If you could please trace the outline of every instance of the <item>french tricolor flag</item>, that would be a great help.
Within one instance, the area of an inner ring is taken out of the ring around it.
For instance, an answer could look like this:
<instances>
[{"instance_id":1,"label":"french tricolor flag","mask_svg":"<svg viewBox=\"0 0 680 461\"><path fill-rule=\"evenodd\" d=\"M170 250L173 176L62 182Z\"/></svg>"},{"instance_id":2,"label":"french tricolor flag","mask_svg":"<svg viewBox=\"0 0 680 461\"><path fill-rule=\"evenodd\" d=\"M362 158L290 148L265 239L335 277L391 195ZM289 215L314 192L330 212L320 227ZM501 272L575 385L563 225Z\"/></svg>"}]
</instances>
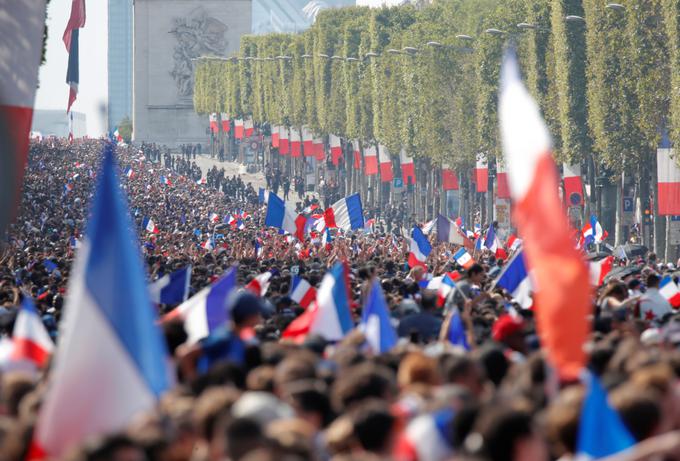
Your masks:
<instances>
[{"instance_id":1,"label":"french tricolor flag","mask_svg":"<svg viewBox=\"0 0 680 461\"><path fill-rule=\"evenodd\" d=\"M583 347L590 333L591 295L588 270L580 254L574 247L567 218L558 193L558 180L555 164L551 155L552 146L547 126L541 117L539 108L522 83L515 55L509 51L502 66L498 116L510 190L514 205L513 217L518 230L524 239L523 250L538 289L534 297L539 308L536 312L537 329L541 334L541 342L546 352L547 359L558 371L561 378L576 380L586 366L587 356Z\"/></svg>"},{"instance_id":2,"label":"french tricolor flag","mask_svg":"<svg viewBox=\"0 0 680 461\"><path fill-rule=\"evenodd\" d=\"M424 267L427 259L432 250L432 248L427 238L419 227L414 226L411 233L411 237L409 239L409 246L408 265L411 267L420 266Z\"/></svg>"},{"instance_id":3,"label":"french tricolor flag","mask_svg":"<svg viewBox=\"0 0 680 461\"><path fill-rule=\"evenodd\" d=\"M290 139L291 157L296 158L301 157L301 135L300 131L296 128L291 128L290 133Z\"/></svg>"},{"instance_id":4,"label":"french tricolor flag","mask_svg":"<svg viewBox=\"0 0 680 461\"><path fill-rule=\"evenodd\" d=\"M177 304L186 301L189 294L190 281L192 272L192 266L188 265L171 273L164 275L149 285L150 300L157 304Z\"/></svg>"},{"instance_id":5,"label":"french tricolor flag","mask_svg":"<svg viewBox=\"0 0 680 461\"><path fill-rule=\"evenodd\" d=\"M380 170L381 182L391 182L393 179L393 167L391 158L390 154L388 150L384 145L380 145L378 149L378 153Z\"/></svg>"},{"instance_id":6,"label":"french tricolor flag","mask_svg":"<svg viewBox=\"0 0 680 461\"><path fill-rule=\"evenodd\" d=\"M487 192L488 190L488 164L485 153L478 153L477 156L476 165L474 169L474 177L476 185L476 191L480 193Z\"/></svg>"},{"instance_id":7,"label":"french tricolor flag","mask_svg":"<svg viewBox=\"0 0 680 461\"><path fill-rule=\"evenodd\" d=\"M564 194L567 206L574 207L579 206L583 204L583 187L581 175L581 169L579 164L570 165L565 163L563 166L564 190Z\"/></svg>"},{"instance_id":8,"label":"french tricolor flag","mask_svg":"<svg viewBox=\"0 0 680 461\"><path fill-rule=\"evenodd\" d=\"M439 214L436 219L437 241L440 242L456 243L454 244L464 245L467 239L464 237L459 228L455 223L445 216Z\"/></svg>"},{"instance_id":9,"label":"french tricolor flag","mask_svg":"<svg viewBox=\"0 0 680 461\"><path fill-rule=\"evenodd\" d=\"M329 271L325 275L322 281L317 294L317 308L308 333L320 335L329 341L339 341L354 328L350 311L351 299L351 294L349 280L349 274L346 264L338 263Z\"/></svg>"},{"instance_id":10,"label":"french tricolor flag","mask_svg":"<svg viewBox=\"0 0 680 461\"><path fill-rule=\"evenodd\" d=\"M249 283L245 285L245 289L249 290L257 296L264 297L268 291L270 284L270 280L273 274L269 271L268 271L254 277Z\"/></svg>"},{"instance_id":11,"label":"french tricolor flag","mask_svg":"<svg viewBox=\"0 0 680 461\"><path fill-rule=\"evenodd\" d=\"M661 279L659 286L659 293L675 308L680 307L680 288L668 274Z\"/></svg>"},{"instance_id":12,"label":"french tricolor flag","mask_svg":"<svg viewBox=\"0 0 680 461\"><path fill-rule=\"evenodd\" d=\"M209 216L209 220L211 223L215 223L219 222L219 216L218 214L213 212Z\"/></svg>"},{"instance_id":13,"label":"french tricolor flag","mask_svg":"<svg viewBox=\"0 0 680 461\"><path fill-rule=\"evenodd\" d=\"M271 144L273 148L279 148L280 133L279 132L280 129L278 125L272 125L271 128Z\"/></svg>"},{"instance_id":14,"label":"french tricolor flag","mask_svg":"<svg viewBox=\"0 0 680 461\"><path fill-rule=\"evenodd\" d=\"M201 290L195 295L165 315L161 321L166 322L178 318L182 320L188 336L187 343L192 344L207 336L216 329L226 323L229 318L227 307L227 298L236 287L236 267L231 267L222 277L211 285Z\"/></svg>"},{"instance_id":15,"label":"french tricolor flag","mask_svg":"<svg viewBox=\"0 0 680 461\"><path fill-rule=\"evenodd\" d=\"M355 230L364 228L364 221L362 205L360 196L358 193L341 199L336 202L328 209L324 212L325 226L331 228L339 228L345 230Z\"/></svg>"},{"instance_id":16,"label":"french tricolor flag","mask_svg":"<svg viewBox=\"0 0 680 461\"><path fill-rule=\"evenodd\" d=\"M325 148L323 138L319 137L314 137L313 144L314 150L314 154L317 161L324 161L325 159Z\"/></svg>"},{"instance_id":17,"label":"french tricolor flag","mask_svg":"<svg viewBox=\"0 0 680 461\"><path fill-rule=\"evenodd\" d=\"M235 139L243 139L244 135L244 123L243 119L235 119L234 124L235 129L234 134Z\"/></svg>"},{"instance_id":18,"label":"french tricolor flag","mask_svg":"<svg viewBox=\"0 0 680 461\"><path fill-rule=\"evenodd\" d=\"M130 167L128 167L125 171L125 173L124 173L127 178L132 179L134 176L134 172L132 168Z\"/></svg>"},{"instance_id":19,"label":"french tricolor flag","mask_svg":"<svg viewBox=\"0 0 680 461\"><path fill-rule=\"evenodd\" d=\"M283 125L279 127L279 151L280 155L286 155L290 153L289 129Z\"/></svg>"},{"instance_id":20,"label":"french tricolor flag","mask_svg":"<svg viewBox=\"0 0 680 461\"><path fill-rule=\"evenodd\" d=\"M286 205L284 201L271 191L268 197L267 210L265 218L265 225L278 228L291 234L296 236L300 241L304 241L304 230L306 222L305 216L301 214L298 215L291 207Z\"/></svg>"},{"instance_id":21,"label":"french tricolor flag","mask_svg":"<svg viewBox=\"0 0 680 461\"><path fill-rule=\"evenodd\" d=\"M161 184L168 185L166 186L171 186L173 185L170 179L165 176L162 175L160 178Z\"/></svg>"},{"instance_id":22,"label":"french tricolor flag","mask_svg":"<svg viewBox=\"0 0 680 461\"><path fill-rule=\"evenodd\" d=\"M160 232L158 228L152 219L148 217L144 217L142 224L142 226L146 231L150 233L159 234Z\"/></svg>"},{"instance_id":23,"label":"french tricolor flag","mask_svg":"<svg viewBox=\"0 0 680 461\"><path fill-rule=\"evenodd\" d=\"M389 311L380 283L379 279L375 278L371 285L370 291L363 308L360 329L364 334L367 343L374 354L382 354L388 352L397 344L398 338L397 334L391 322Z\"/></svg>"},{"instance_id":24,"label":"french tricolor flag","mask_svg":"<svg viewBox=\"0 0 680 461\"><path fill-rule=\"evenodd\" d=\"M358 140L354 140L352 141L353 153L353 168L357 170L361 170L361 152L360 145Z\"/></svg>"},{"instance_id":25,"label":"french tricolor flag","mask_svg":"<svg viewBox=\"0 0 680 461\"><path fill-rule=\"evenodd\" d=\"M506 290L521 307L526 309L532 306L533 302L531 295L533 289L533 285L525 259L523 252L518 252L511 260L507 262L494 284Z\"/></svg>"},{"instance_id":26,"label":"french tricolor flag","mask_svg":"<svg viewBox=\"0 0 680 461\"><path fill-rule=\"evenodd\" d=\"M159 397L170 387L167 349L148 296L145 273L125 199L119 185L112 145L105 148L102 170L99 176L85 239L73 266L64 311L64 330L54 354L49 380L37 420L27 459L59 459L88 439L123 430L139 415L156 407Z\"/></svg>"},{"instance_id":27,"label":"french tricolor flag","mask_svg":"<svg viewBox=\"0 0 680 461\"><path fill-rule=\"evenodd\" d=\"M217 134L219 131L219 126L217 117L217 113L211 113L209 116L209 121L210 129L213 134Z\"/></svg>"},{"instance_id":28,"label":"french tricolor flag","mask_svg":"<svg viewBox=\"0 0 680 461\"><path fill-rule=\"evenodd\" d=\"M316 299L316 289L304 279L296 275L293 278L289 296L295 302L305 309Z\"/></svg>"},{"instance_id":29,"label":"french tricolor flag","mask_svg":"<svg viewBox=\"0 0 680 461\"><path fill-rule=\"evenodd\" d=\"M84 27L86 19L85 0L72 0L70 17L63 35L63 39L66 49L69 54L66 79L66 83L70 86L68 103L67 108L67 114L77 97L79 80L79 29Z\"/></svg>"},{"instance_id":30,"label":"french tricolor flag","mask_svg":"<svg viewBox=\"0 0 680 461\"><path fill-rule=\"evenodd\" d=\"M244 122L244 134L246 138L250 138L253 134L254 130L254 124L252 118L253 117L248 117Z\"/></svg>"},{"instance_id":31,"label":"french tricolor flag","mask_svg":"<svg viewBox=\"0 0 680 461\"><path fill-rule=\"evenodd\" d=\"M313 137L313 133L308 126L302 126L302 133L303 155L306 157L311 157L315 155L314 148Z\"/></svg>"},{"instance_id":32,"label":"french tricolor flag","mask_svg":"<svg viewBox=\"0 0 680 461\"><path fill-rule=\"evenodd\" d=\"M657 149L657 165L658 213L660 216L675 215L680 215L680 169L676 162L676 157L671 156L673 150L667 134L664 132L661 142Z\"/></svg>"},{"instance_id":33,"label":"french tricolor flag","mask_svg":"<svg viewBox=\"0 0 680 461\"><path fill-rule=\"evenodd\" d=\"M24 297L21 308L18 313L15 322L12 337L13 344L12 353L10 357L13 360L30 361L40 369L46 364L54 348L54 344L42 322L40 315L29 297Z\"/></svg>"},{"instance_id":34,"label":"french tricolor flag","mask_svg":"<svg viewBox=\"0 0 680 461\"><path fill-rule=\"evenodd\" d=\"M460 248L453 256L457 263L458 264L465 269L470 268L475 262L474 260L465 248Z\"/></svg>"},{"instance_id":35,"label":"french tricolor flag","mask_svg":"<svg viewBox=\"0 0 680 461\"><path fill-rule=\"evenodd\" d=\"M29 135L31 127L35 94L38 83L38 70L40 64L46 15L45 0L23 1L2 0L0 9L3 13L0 17L0 42L2 46L2 65L0 65L0 130L3 134L0 138L0 147L2 162L0 169L0 235L14 217L21 195L21 190L29 146Z\"/></svg>"},{"instance_id":36,"label":"french tricolor flag","mask_svg":"<svg viewBox=\"0 0 680 461\"><path fill-rule=\"evenodd\" d=\"M221 113L220 115L222 130L225 134L230 132L230 121L228 116L227 113Z\"/></svg>"},{"instance_id":37,"label":"french tricolor flag","mask_svg":"<svg viewBox=\"0 0 680 461\"><path fill-rule=\"evenodd\" d=\"M402 176L403 181L404 185L415 184L416 182L416 175L414 162L412 157L411 157L406 153L405 149L402 148L400 152L400 160Z\"/></svg>"},{"instance_id":38,"label":"french tricolor flag","mask_svg":"<svg viewBox=\"0 0 680 461\"><path fill-rule=\"evenodd\" d=\"M498 160L497 161L496 186L496 197L499 199L510 199L510 192L507 179L507 174L503 165L502 161Z\"/></svg>"},{"instance_id":39,"label":"french tricolor flag","mask_svg":"<svg viewBox=\"0 0 680 461\"><path fill-rule=\"evenodd\" d=\"M459 185L457 173L446 164L442 166L442 187L444 191L453 190L459 190Z\"/></svg>"},{"instance_id":40,"label":"french tricolor flag","mask_svg":"<svg viewBox=\"0 0 680 461\"><path fill-rule=\"evenodd\" d=\"M378 161L376 148L374 145L370 145L365 148L364 157L365 167L364 172L366 176L376 175L378 172Z\"/></svg>"},{"instance_id":41,"label":"french tricolor flag","mask_svg":"<svg viewBox=\"0 0 680 461\"><path fill-rule=\"evenodd\" d=\"M338 166L340 162L342 155L342 146L340 137L332 134L329 136L329 140L331 155L331 161L333 165Z\"/></svg>"},{"instance_id":42,"label":"french tricolor flag","mask_svg":"<svg viewBox=\"0 0 680 461\"><path fill-rule=\"evenodd\" d=\"M604 282L605 278L613 268L614 258L613 256L608 256L598 260L590 261L589 264L590 282L592 286L597 287L601 286Z\"/></svg>"},{"instance_id":43,"label":"french tricolor flag","mask_svg":"<svg viewBox=\"0 0 680 461\"><path fill-rule=\"evenodd\" d=\"M207 184L207 180L206 178L202 178L196 181L197 186L198 185L203 185Z\"/></svg>"}]
</instances>

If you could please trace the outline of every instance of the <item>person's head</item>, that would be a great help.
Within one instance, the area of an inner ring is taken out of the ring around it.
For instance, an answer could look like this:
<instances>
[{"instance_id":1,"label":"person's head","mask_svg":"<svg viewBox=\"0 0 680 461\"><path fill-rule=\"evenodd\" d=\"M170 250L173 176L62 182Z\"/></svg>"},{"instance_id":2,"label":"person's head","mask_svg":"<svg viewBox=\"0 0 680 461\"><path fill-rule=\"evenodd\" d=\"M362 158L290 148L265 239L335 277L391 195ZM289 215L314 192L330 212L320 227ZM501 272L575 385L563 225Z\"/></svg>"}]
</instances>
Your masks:
<instances>
[{"instance_id":1,"label":"person's head","mask_svg":"<svg viewBox=\"0 0 680 461\"><path fill-rule=\"evenodd\" d=\"M483 283L485 276L485 270L481 264L475 263L471 267L467 269L466 274L467 278L475 285L480 285Z\"/></svg>"},{"instance_id":2,"label":"person's head","mask_svg":"<svg viewBox=\"0 0 680 461\"><path fill-rule=\"evenodd\" d=\"M524 323L522 319L509 314L503 314L497 319L492 328L492 336L494 340L518 352L525 353L527 349L526 343L524 339Z\"/></svg>"},{"instance_id":3,"label":"person's head","mask_svg":"<svg viewBox=\"0 0 680 461\"><path fill-rule=\"evenodd\" d=\"M232 321L237 329L251 328L261 322L261 315L264 309L261 299L250 292L245 290L240 290L230 295L228 302L229 309Z\"/></svg>"},{"instance_id":4,"label":"person's head","mask_svg":"<svg viewBox=\"0 0 680 461\"><path fill-rule=\"evenodd\" d=\"M331 394L331 399L336 410L340 412L344 411L368 398L380 398L389 401L393 398L393 393L395 386L395 381L393 372L386 367L369 362L365 362L351 367L338 376L334 382Z\"/></svg>"},{"instance_id":5,"label":"person's head","mask_svg":"<svg viewBox=\"0 0 680 461\"><path fill-rule=\"evenodd\" d=\"M365 401L354 409L350 416L352 423L353 431L353 435L358 446L356 448L357 451L367 451L378 455L387 456L391 454L394 443L394 436L395 418L391 413L388 404L382 400L374 399L370 399Z\"/></svg>"},{"instance_id":6,"label":"person's head","mask_svg":"<svg viewBox=\"0 0 680 461\"><path fill-rule=\"evenodd\" d=\"M485 380L483 368L477 362L467 355L457 354L448 354L440 357L440 372L443 382L450 384L456 384L464 387L474 395L478 397L483 393Z\"/></svg>"},{"instance_id":7,"label":"person's head","mask_svg":"<svg viewBox=\"0 0 680 461\"><path fill-rule=\"evenodd\" d=\"M609 399L613 407L620 415L622 420L628 429L638 442L657 434L659 428L662 416L660 394L651 390L642 391L630 385L623 385L611 392Z\"/></svg>"},{"instance_id":8,"label":"person's head","mask_svg":"<svg viewBox=\"0 0 680 461\"><path fill-rule=\"evenodd\" d=\"M584 396L584 389L580 386L570 386L560 392L560 393L550 404L545 415L545 426L547 439L551 447L551 453L555 459L567 455L574 455L576 451L580 413Z\"/></svg>"},{"instance_id":9,"label":"person's head","mask_svg":"<svg viewBox=\"0 0 680 461\"><path fill-rule=\"evenodd\" d=\"M218 444L218 449L213 451L219 453L220 459L228 459L233 461L237 461L241 459L250 452L264 445L264 437L262 429L258 423L251 419L247 418L236 418L228 417L221 423L221 434L213 441Z\"/></svg>"},{"instance_id":10,"label":"person's head","mask_svg":"<svg viewBox=\"0 0 680 461\"><path fill-rule=\"evenodd\" d=\"M473 431L465 439L465 449L473 455L477 455L481 458L490 461L521 461L528 460L537 461L548 460L547 448L544 441L537 433L532 425L531 415L526 412L491 403L483 409L475 423Z\"/></svg>"},{"instance_id":11,"label":"person's head","mask_svg":"<svg viewBox=\"0 0 680 461\"><path fill-rule=\"evenodd\" d=\"M661 279L660 278L656 273L651 273L647 276L646 280L646 284L648 288L658 288Z\"/></svg>"}]
</instances>

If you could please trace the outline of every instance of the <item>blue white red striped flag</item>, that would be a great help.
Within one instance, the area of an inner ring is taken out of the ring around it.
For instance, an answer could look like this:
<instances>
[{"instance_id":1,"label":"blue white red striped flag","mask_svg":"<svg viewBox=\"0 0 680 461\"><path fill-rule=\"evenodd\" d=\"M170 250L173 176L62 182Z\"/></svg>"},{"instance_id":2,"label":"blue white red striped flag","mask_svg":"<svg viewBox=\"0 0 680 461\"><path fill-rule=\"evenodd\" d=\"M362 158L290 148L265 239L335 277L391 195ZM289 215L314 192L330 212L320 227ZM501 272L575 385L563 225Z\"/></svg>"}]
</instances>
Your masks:
<instances>
[{"instance_id":1,"label":"blue white red striped flag","mask_svg":"<svg viewBox=\"0 0 680 461\"><path fill-rule=\"evenodd\" d=\"M71 107L77 98L79 79L79 29L84 27L86 18L85 4L85 0L72 0L70 17L65 30L63 37L66 49L69 54L66 79L66 82L69 86L69 96L67 108L67 112L70 112Z\"/></svg>"}]
</instances>

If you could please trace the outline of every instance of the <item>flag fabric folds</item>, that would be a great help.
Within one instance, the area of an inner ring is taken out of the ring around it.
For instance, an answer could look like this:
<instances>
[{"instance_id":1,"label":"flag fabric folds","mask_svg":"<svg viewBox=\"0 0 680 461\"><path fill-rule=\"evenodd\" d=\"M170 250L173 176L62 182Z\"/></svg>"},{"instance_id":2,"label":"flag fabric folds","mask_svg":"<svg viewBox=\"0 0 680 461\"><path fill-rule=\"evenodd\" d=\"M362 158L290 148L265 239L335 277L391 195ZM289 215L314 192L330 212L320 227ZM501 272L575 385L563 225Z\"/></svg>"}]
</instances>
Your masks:
<instances>
[{"instance_id":1,"label":"flag fabric folds","mask_svg":"<svg viewBox=\"0 0 680 461\"><path fill-rule=\"evenodd\" d=\"M329 137L329 141L331 153L331 161L334 166L338 166L340 162L342 155L342 147L341 140L338 136L331 134Z\"/></svg>"},{"instance_id":2,"label":"flag fabric folds","mask_svg":"<svg viewBox=\"0 0 680 461\"><path fill-rule=\"evenodd\" d=\"M446 340L452 344L461 347L466 350L470 350L470 348L467 337L462 318L457 307L454 307L449 314L445 322Z\"/></svg>"},{"instance_id":3,"label":"flag fabric folds","mask_svg":"<svg viewBox=\"0 0 680 461\"><path fill-rule=\"evenodd\" d=\"M524 252L538 289L535 293L537 327L548 361L556 367L561 377L571 379L577 378L588 360L582 346L587 340L590 328L588 316L591 312L589 277L587 268L578 251L574 248L568 222L558 195L558 181L555 164L551 156L551 142L547 127L541 117L539 108L522 83L514 53L507 52L502 68L499 104L499 115L502 141L510 188L515 206L513 215L515 223L524 241Z\"/></svg>"},{"instance_id":4,"label":"flag fabric folds","mask_svg":"<svg viewBox=\"0 0 680 461\"><path fill-rule=\"evenodd\" d=\"M48 332L43 323L40 315L38 311L35 307L31 298L24 296L21 307L16 317L12 337L13 346L12 346L11 360L26 360L35 364L35 366L40 368L46 365L49 358L54 348L54 344Z\"/></svg>"},{"instance_id":5,"label":"flag fabric folds","mask_svg":"<svg viewBox=\"0 0 680 461\"><path fill-rule=\"evenodd\" d=\"M296 275L293 278L289 295L291 299L302 307L307 308L316 298L316 289L306 280Z\"/></svg>"},{"instance_id":6,"label":"flag fabric folds","mask_svg":"<svg viewBox=\"0 0 680 461\"><path fill-rule=\"evenodd\" d=\"M28 1L0 0L0 42L3 50L2 61L0 68L0 234L4 233L5 228L14 217L21 195L21 190L27 158L35 94L38 83L38 73L41 57L46 11L44 0Z\"/></svg>"},{"instance_id":7,"label":"flag fabric folds","mask_svg":"<svg viewBox=\"0 0 680 461\"><path fill-rule=\"evenodd\" d=\"M593 374L589 374L588 390L582 405L578 428L576 451L576 458L584 460L605 458L625 450L636 444L635 439L626 427L617 412L609 404L606 391L603 387L598 377Z\"/></svg>"},{"instance_id":8,"label":"flag fabric folds","mask_svg":"<svg viewBox=\"0 0 680 461\"><path fill-rule=\"evenodd\" d=\"M296 158L301 157L301 150L302 144L300 131L296 128L291 128L290 133L290 149L291 157Z\"/></svg>"},{"instance_id":9,"label":"flag fabric folds","mask_svg":"<svg viewBox=\"0 0 680 461\"><path fill-rule=\"evenodd\" d=\"M188 265L171 273L164 275L149 285L149 292L151 301L157 304L178 304L183 302L188 298L192 270L192 266Z\"/></svg>"},{"instance_id":10,"label":"flag fabric folds","mask_svg":"<svg viewBox=\"0 0 680 461\"><path fill-rule=\"evenodd\" d=\"M229 314L227 310L227 300L232 291L236 288L236 267L231 267L223 276L211 285L203 289L171 311L163 317L163 323L177 318L182 320L188 336L187 342L192 344L207 336L229 320Z\"/></svg>"},{"instance_id":11,"label":"flag fabric folds","mask_svg":"<svg viewBox=\"0 0 680 461\"><path fill-rule=\"evenodd\" d=\"M605 278L612 269L614 260L614 256L608 256L598 260L589 262L589 266L590 282L592 286L597 287L601 286L604 282Z\"/></svg>"},{"instance_id":12,"label":"flag fabric folds","mask_svg":"<svg viewBox=\"0 0 680 461\"><path fill-rule=\"evenodd\" d=\"M290 152L289 129L283 125L279 127L279 153L282 155L288 155Z\"/></svg>"},{"instance_id":13,"label":"flag fabric folds","mask_svg":"<svg viewBox=\"0 0 680 461\"><path fill-rule=\"evenodd\" d=\"M425 262L432 250L432 248L427 238L419 227L414 226L411 233L411 237L409 239L409 247L408 264L410 267L421 266L425 266Z\"/></svg>"},{"instance_id":14,"label":"flag fabric folds","mask_svg":"<svg viewBox=\"0 0 680 461\"><path fill-rule=\"evenodd\" d=\"M244 135L244 123L243 119L235 119L234 122L234 135L235 139L243 139Z\"/></svg>"},{"instance_id":15,"label":"flag fabric folds","mask_svg":"<svg viewBox=\"0 0 680 461\"><path fill-rule=\"evenodd\" d=\"M456 172L448 167L448 165L444 165L442 168L442 187L444 191L453 190L459 190L459 185L458 178Z\"/></svg>"},{"instance_id":16,"label":"flag fabric folds","mask_svg":"<svg viewBox=\"0 0 680 461\"><path fill-rule=\"evenodd\" d=\"M669 275L665 275L662 279L659 284L659 293L675 308L680 307L680 288Z\"/></svg>"},{"instance_id":17,"label":"flag fabric folds","mask_svg":"<svg viewBox=\"0 0 680 461\"><path fill-rule=\"evenodd\" d=\"M412 157L411 157L406 153L405 149L402 148L400 152L400 162L403 182L405 186L410 184L414 185L416 182L416 175L414 162Z\"/></svg>"},{"instance_id":18,"label":"flag fabric folds","mask_svg":"<svg viewBox=\"0 0 680 461\"><path fill-rule=\"evenodd\" d=\"M571 207L580 206L584 203L583 194L583 187L581 175L581 169L579 164L570 165L565 163L563 167L564 196L567 206Z\"/></svg>"},{"instance_id":19,"label":"flag fabric folds","mask_svg":"<svg viewBox=\"0 0 680 461\"><path fill-rule=\"evenodd\" d=\"M254 130L254 126L253 122L252 117L248 117L244 122L244 135L246 138L250 138L253 134Z\"/></svg>"},{"instance_id":20,"label":"flag fabric folds","mask_svg":"<svg viewBox=\"0 0 680 461\"><path fill-rule=\"evenodd\" d=\"M510 193L507 180L507 173L503 164L500 160L497 160L496 185L496 195L497 199L510 199Z\"/></svg>"},{"instance_id":21,"label":"flag fabric folds","mask_svg":"<svg viewBox=\"0 0 680 461\"><path fill-rule=\"evenodd\" d=\"M274 148L279 148L280 144L279 142L280 140L280 131L279 133L280 127L277 125L272 125L271 128L271 146Z\"/></svg>"},{"instance_id":22,"label":"flag fabric folds","mask_svg":"<svg viewBox=\"0 0 680 461\"><path fill-rule=\"evenodd\" d=\"M86 234L72 270L64 312L64 329L54 356L50 380L38 417L29 459L37 459L42 455L57 459L88 438L124 429L138 413L154 408L159 395L169 388L169 375L165 342L156 324L148 293L137 241L117 175L112 144L107 144Z\"/></svg>"},{"instance_id":23,"label":"flag fabric folds","mask_svg":"<svg viewBox=\"0 0 680 461\"><path fill-rule=\"evenodd\" d=\"M523 308L528 308L532 306L533 302L531 295L533 288L532 282L523 252L524 251L520 251L509 261L506 264L496 280L495 285L508 291L516 302Z\"/></svg>"},{"instance_id":24,"label":"flag fabric folds","mask_svg":"<svg viewBox=\"0 0 680 461\"><path fill-rule=\"evenodd\" d=\"M378 172L378 161L376 149L375 145L370 145L364 149L364 157L365 167L364 172L366 176L376 175Z\"/></svg>"},{"instance_id":25,"label":"flag fabric folds","mask_svg":"<svg viewBox=\"0 0 680 461\"><path fill-rule=\"evenodd\" d=\"M476 186L476 191L480 193L488 192L488 163L485 154L479 153L477 156L476 165L474 171L474 175Z\"/></svg>"},{"instance_id":26,"label":"flag fabric folds","mask_svg":"<svg viewBox=\"0 0 680 461\"><path fill-rule=\"evenodd\" d=\"M304 215L298 215L291 206L286 205L284 201L271 191L268 195L267 204L268 205L265 220L265 225L278 228L296 236L300 240L304 240L304 229L306 222Z\"/></svg>"},{"instance_id":27,"label":"flag fabric folds","mask_svg":"<svg viewBox=\"0 0 680 461\"><path fill-rule=\"evenodd\" d=\"M271 271L267 271L255 277L244 287L249 290L254 294L261 297L265 296L268 290L270 283L270 279L272 275Z\"/></svg>"},{"instance_id":28,"label":"flag fabric folds","mask_svg":"<svg viewBox=\"0 0 680 461\"><path fill-rule=\"evenodd\" d=\"M398 338L395 330L390 320L389 309L385 300L379 279L375 278L372 283L370 291L364 305L360 327L372 351L376 354L386 353L397 344Z\"/></svg>"},{"instance_id":29,"label":"flag fabric folds","mask_svg":"<svg viewBox=\"0 0 680 461\"><path fill-rule=\"evenodd\" d=\"M364 223L363 210L360 195L357 193L341 199L336 202L328 209L324 212L325 226L331 228L339 228L345 230L355 230L364 228Z\"/></svg>"},{"instance_id":30,"label":"flag fabric folds","mask_svg":"<svg viewBox=\"0 0 680 461\"><path fill-rule=\"evenodd\" d=\"M219 133L219 128L217 116L217 113L213 113L209 114L209 121L210 129L213 134L215 134Z\"/></svg>"},{"instance_id":31,"label":"flag fabric folds","mask_svg":"<svg viewBox=\"0 0 680 461\"><path fill-rule=\"evenodd\" d=\"M465 237L461 234L460 230L456 224L445 216L439 214L436 219L437 237L437 242L447 242L462 245L465 243Z\"/></svg>"},{"instance_id":32,"label":"flag fabric folds","mask_svg":"<svg viewBox=\"0 0 680 461\"><path fill-rule=\"evenodd\" d=\"M352 330L353 326L350 311L351 294L350 290L348 269L344 263L338 263L324 275L317 294L317 308L309 329L309 333L320 335L329 341L336 341L341 339Z\"/></svg>"},{"instance_id":33,"label":"flag fabric folds","mask_svg":"<svg viewBox=\"0 0 680 461\"><path fill-rule=\"evenodd\" d=\"M303 154L305 157L309 157L314 156L313 131L312 133L311 129L307 126L302 126L302 132L301 134L302 138Z\"/></svg>"},{"instance_id":34,"label":"flag fabric folds","mask_svg":"<svg viewBox=\"0 0 680 461\"><path fill-rule=\"evenodd\" d=\"M148 217L144 217L142 224L143 229L150 233L159 234L160 232L158 228L152 219Z\"/></svg>"},{"instance_id":35,"label":"flag fabric folds","mask_svg":"<svg viewBox=\"0 0 680 461\"><path fill-rule=\"evenodd\" d=\"M380 171L381 182L389 182L393 180L393 166L390 154L386 146L380 145L378 148L378 152Z\"/></svg>"},{"instance_id":36,"label":"flag fabric folds","mask_svg":"<svg viewBox=\"0 0 680 461\"><path fill-rule=\"evenodd\" d=\"M361 170L361 152L360 145L358 140L354 140L352 141L353 153L353 168L357 170Z\"/></svg>"},{"instance_id":37,"label":"flag fabric folds","mask_svg":"<svg viewBox=\"0 0 680 461\"><path fill-rule=\"evenodd\" d=\"M604 230L595 215L591 215L589 223L584 226L582 233L581 246L586 247L591 244L596 243L600 243L608 237L608 233Z\"/></svg>"},{"instance_id":38,"label":"flag fabric folds","mask_svg":"<svg viewBox=\"0 0 680 461\"><path fill-rule=\"evenodd\" d=\"M325 159L325 151L324 142L322 138L320 137L314 137L313 142L313 148L315 157L317 161L324 161Z\"/></svg>"},{"instance_id":39,"label":"flag fabric folds","mask_svg":"<svg viewBox=\"0 0 680 461\"><path fill-rule=\"evenodd\" d=\"M63 37L66 49L69 54L67 69L66 82L69 86L69 96L67 108L67 114L71 108L77 97L79 80L79 29L84 27L86 19L85 0L72 0L71 11L69 19Z\"/></svg>"},{"instance_id":40,"label":"flag fabric folds","mask_svg":"<svg viewBox=\"0 0 680 461\"><path fill-rule=\"evenodd\" d=\"M470 268L475 262L474 260L465 248L460 248L453 256L457 263L465 269Z\"/></svg>"},{"instance_id":41,"label":"flag fabric folds","mask_svg":"<svg viewBox=\"0 0 680 461\"><path fill-rule=\"evenodd\" d=\"M666 134L664 136L657 150L657 167L658 215L662 216L675 215L680 215L680 168L677 163L676 157L672 156L674 152Z\"/></svg>"},{"instance_id":42,"label":"flag fabric folds","mask_svg":"<svg viewBox=\"0 0 680 461\"><path fill-rule=\"evenodd\" d=\"M230 132L230 121L228 115L225 113L221 113L220 115L222 130L225 134Z\"/></svg>"}]
</instances>

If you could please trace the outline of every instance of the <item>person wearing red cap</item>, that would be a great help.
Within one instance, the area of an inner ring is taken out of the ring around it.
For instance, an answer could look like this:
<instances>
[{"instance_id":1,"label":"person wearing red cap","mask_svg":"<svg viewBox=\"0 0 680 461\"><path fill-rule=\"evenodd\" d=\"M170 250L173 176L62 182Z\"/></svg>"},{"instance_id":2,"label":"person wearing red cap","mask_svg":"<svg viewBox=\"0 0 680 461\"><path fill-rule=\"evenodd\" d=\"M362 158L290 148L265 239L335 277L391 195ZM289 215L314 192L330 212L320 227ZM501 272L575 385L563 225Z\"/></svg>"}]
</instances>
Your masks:
<instances>
[{"instance_id":1,"label":"person wearing red cap","mask_svg":"<svg viewBox=\"0 0 680 461\"><path fill-rule=\"evenodd\" d=\"M492 329L492 336L493 340L499 343L511 352L513 351L525 355L527 351L527 347L524 337L524 320L520 317L508 314L502 314L494 323Z\"/></svg>"}]
</instances>

